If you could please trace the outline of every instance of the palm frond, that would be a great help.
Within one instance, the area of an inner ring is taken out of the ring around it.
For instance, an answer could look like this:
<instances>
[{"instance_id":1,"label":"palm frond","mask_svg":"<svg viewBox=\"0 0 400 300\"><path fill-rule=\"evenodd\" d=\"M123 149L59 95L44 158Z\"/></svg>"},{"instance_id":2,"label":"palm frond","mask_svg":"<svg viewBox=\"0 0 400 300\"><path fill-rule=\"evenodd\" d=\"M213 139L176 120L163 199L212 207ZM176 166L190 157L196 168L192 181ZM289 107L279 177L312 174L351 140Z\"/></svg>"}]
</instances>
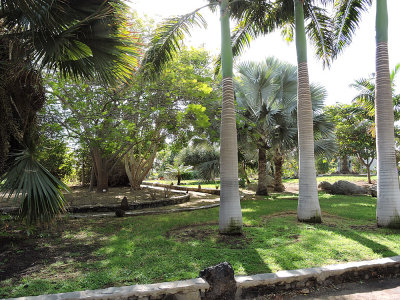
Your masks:
<instances>
[{"instance_id":1,"label":"palm frond","mask_svg":"<svg viewBox=\"0 0 400 300\"><path fill-rule=\"evenodd\" d=\"M397 64L391 72L390 75L391 80L393 88L395 85L395 79L400 70L400 63L398 64Z\"/></svg>"},{"instance_id":2,"label":"palm frond","mask_svg":"<svg viewBox=\"0 0 400 300\"><path fill-rule=\"evenodd\" d=\"M335 139L320 139L314 141L314 152L316 156L323 156L328 158L329 159L333 158L336 155L338 146L337 145L335 141Z\"/></svg>"},{"instance_id":3,"label":"palm frond","mask_svg":"<svg viewBox=\"0 0 400 300\"><path fill-rule=\"evenodd\" d=\"M29 59L35 66L44 69L58 70L65 76L77 77L81 76L89 78L96 77L101 79L108 83L118 80L126 80L135 68L140 54L140 46L135 35L127 30L128 26L124 13L127 7L119 0L111 0L98 2L86 1L80 3L72 1L54 0L25 1L21 0L14 1L4 0L1 5L2 19L6 30L2 32L1 38L11 41L21 49L22 56Z\"/></svg>"},{"instance_id":4,"label":"palm frond","mask_svg":"<svg viewBox=\"0 0 400 300\"><path fill-rule=\"evenodd\" d=\"M340 0L335 3L334 28L335 35L334 44L334 58L343 51L345 47L349 45L356 30L359 26L361 19L362 14L366 12L372 4L372 0Z\"/></svg>"},{"instance_id":5,"label":"palm frond","mask_svg":"<svg viewBox=\"0 0 400 300\"><path fill-rule=\"evenodd\" d=\"M330 61L334 52L333 41L333 36L332 32L334 26L332 21L328 14L328 10L324 9L310 4L305 6L306 11L306 17L308 16L312 21L307 25L306 30L307 35L309 36L314 46L316 55L317 58L321 58L323 62L323 66L330 66Z\"/></svg>"},{"instance_id":6,"label":"palm frond","mask_svg":"<svg viewBox=\"0 0 400 300\"><path fill-rule=\"evenodd\" d=\"M34 158L28 149L15 154L14 165L2 176L0 180L5 182L0 187L0 191L2 194L2 198L12 198L16 201L20 200L19 217L29 224L46 223L50 221L59 214L65 212L66 204L62 191L70 191L67 186L56 178L39 163Z\"/></svg>"},{"instance_id":7,"label":"palm frond","mask_svg":"<svg viewBox=\"0 0 400 300\"><path fill-rule=\"evenodd\" d=\"M199 11L202 7L190 13L180 16L170 18L165 20L157 29L151 41L151 47L148 49L142 62L142 71L149 76L153 77L161 71L168 61L172 59L181 46L181 43L186 35L190 35L190 29L196 26L206 28L207 24L205 20ZM210 6L208 5L204 7Z\"/></svg>"}]
</instances>

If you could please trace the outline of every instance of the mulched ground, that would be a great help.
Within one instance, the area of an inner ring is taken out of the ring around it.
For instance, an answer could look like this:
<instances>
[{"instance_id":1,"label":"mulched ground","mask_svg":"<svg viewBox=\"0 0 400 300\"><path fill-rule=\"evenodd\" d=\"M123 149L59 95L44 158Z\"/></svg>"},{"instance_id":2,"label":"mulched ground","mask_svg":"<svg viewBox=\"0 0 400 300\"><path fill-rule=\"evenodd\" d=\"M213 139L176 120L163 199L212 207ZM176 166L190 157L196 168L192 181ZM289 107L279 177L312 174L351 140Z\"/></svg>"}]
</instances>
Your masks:
<instances>
[{"instance_id":1,"label":"mulched ground","mask_svg":"<svg viewBox=\"0 0 400 300\"><path fill-rule=\"evenodd\" d=\"M71 193L66 193L65 196L67 202L70 206L93 205L91 206L100 205L109 205L120 204L123 198L127 196L128 202L146 202L148 201L165 199L166 190L162 189L158 189L142 188L141 190L131 191L129 187L111 187L107 193L96 193L95 191L89 192L87 187L71 187ZM2 199L0 202L0 208L9 207L14 207L18 206L13 199L6 200ZM170 193L169 196L179 195L176 193Z\"/></svg>"},{"instance_id":2,"label":"mulched ground","mask_svg":"<svg viewBox=\"0 0 400 300\"><path fill-rule=\"evenodd\" d=\"M26 275L40 272L44 267L57 262L60 264L60 272L57 272L57 277L68 276L71 272L62 272L62 269L69 265L73 265L77 263L89 261L100 258L92 255L93 251L102 246L102 238L94 236L83 236L77 244L76 238L73 240L63 237L63 233L68 232L73 232L77 234L81 228L90 226L95 227L100 226L104 220L91 220L90 224L85 220L75 220L68 219L64 220L58 220L51 229L43 229L34 233L28 233L26 229L21 227L18 222L12 220L4 221L0 221L0 230L2 233L0 236L0 282L9 279L17 280ZM108 233L111 235L121 227L118 221L110 220L106 224L115 226L115 231ZM107 236L107 233L103 233L102 236Z\"/></svg>"}]
</instances>

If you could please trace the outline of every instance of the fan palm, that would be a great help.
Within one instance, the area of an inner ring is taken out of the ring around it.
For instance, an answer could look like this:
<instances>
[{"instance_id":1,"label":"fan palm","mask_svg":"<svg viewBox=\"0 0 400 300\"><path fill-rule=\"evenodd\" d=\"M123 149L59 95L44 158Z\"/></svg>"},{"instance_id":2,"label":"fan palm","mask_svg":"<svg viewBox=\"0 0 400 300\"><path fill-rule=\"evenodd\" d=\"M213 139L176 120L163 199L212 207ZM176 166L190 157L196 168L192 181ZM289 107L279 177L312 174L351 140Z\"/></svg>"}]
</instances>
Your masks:
<instances>
[{"instance_id":1,"label":"fan palm","mask_svg":"<svg viewBox=\"0 0 400 300\"><path fill-rule=\"evenodd\" d=\"M393 103L390 77L388 51L388 21L387 0L376 0L376 72L375 95L375 112L378 176L377 191L378 189L377 206L377 226L400 228L400 194L395 151L394 124ZM350 42L355 29L358 25L362 13L372 4L372 0L352 0L341 2L338 6L338 10L336 20L336 54L340 53Z\"/></svg>"},{"instance_id":2,"label":"fan palm","mask_svg":"<svg viewBox=\"0 0 400 300\"><path fill-rule=\"evenodd\" d=\"M237 138L232 74L233 70L232 54L230 32L230 12L231 8L229 0L223 0L219 1L210 1L209 5L204 6L214 8L219 5L220 11L222 76L223 80L222 89L223 90L220 137L221 141L220 160L220 187L221 191L220 198L219 227L220 233L231 234L235 234L241 232L242 228L242 217L239 194L238 175ZM152 40L152 44L150 48L147 52L143 61L143 69L145 73L152 75L156 74L173 56L179 49L179 45L185 34L189 34L189 28L193 26L204 26L207 24L197 9L191 13L181 16L168 19L165 23L160 26Z\"/></svg>"},{"instance_id":3,"label":"fan palm","mask_svg":"<svg viewBox=\"0 0 400 300\"><path fill-rule=\"evenodd\" d=\"M20 201L19 216L21 219L25 220L27 224L47 223L60 213L65 211L65 200L62 191L69 191L68 187L46 170L34 157L33 153L27 150L24 150L14 155L14 163L7 173L0 177L0 182L4 180L1 187L2 197L10 198L14 196L15 202Z\"/></svg>"},{"instance_id":4,"label":"fan palm","mask_svg":"<svg viewBox=\"0 0 400 300\"><path fill-rule=\"evenodd\" d=\"M122 12L125 7L120 0L98 1L85 1L43 0L39 1L27 0L5 0L0 2L0 108L3 113L0 123L0 173L5 173L7 165L6 161L9 151L15 152L35 143L36 112L41 109L45 101L45 95L41 80L41 70L58 71L64 76L95 78L111 83L128 78L135 66L138 53L138 46L135 39L127 39L128 34ZM4 174L13 183L26 178L14 170L15 163L24 163L25 159L14 161L8 160L14 167ZM43 201L52 200L61 213L63 208L62 199L55 197L50 191ZM30 183L43 184L42 179L49 174L44 171L40 180L40 171L28 173L32 176ZM39 209L34 211L43 215L46 220L57 211L43 204L43 210ZM25 189L27 201L42 201L38 195L28 196L36 189ZM41 220L41 217L33 218L26 216L27 220ZM47 181L58 186L49 176ZM50 185L42 185L47 188L51 190ZM34 161L34 156L30 156L29 160ZM28 212L33 213L29 208Z\"/></svg>"},{"instance_id":5,"label":"fan palm","mask_svg":"<svg viewBox=\"0 0 400 300\"><path fill-rule=\"evenodd\" d=\"M273 58L269 58L264 62L259 64L252 62L247 62L241 63L238 67L239 76L235 85L238 106L240 114L245 118L247 124L247 128L257 145L258 155L258 184L256 194L261 195L268 195L266 173L267 175L267 162L266 151L273 147L273 137L277 132L279 125L276 124L278 119L285 119L283 109L284 104L279 103L277 94L282 95L278 92L280 85L290 85L289 81L282 82L283 76L279 77L282 73L279 71L283 69L283 64ZM287 97L281 97L282 100L287 100ZM289 128L288 132L292 131Z\"/></svg>"},{"instance_id":6,"label":"fan palm","mask_svg":"<svg viewBox=\"0 0 400 300\"><path fill-rule=\"evenodd\" d=\"M233 13L241 21L235 31L233 38L233 53L237 54L255 37L271 32L275 28L284 27L286 36L291 40L295 31L298 62L298 108L299 148L299 194L298 217L299 221L314 222L321 222L321 217L317 189L314 155L312 114L308 74L306 40L306 31L315 46L317 55L322 58L325 65L329 63L333 53L332 32L332 23L327 10L315 5L315 1L325 5L330 1L278 0L273 2L260 0L252 2L244 9L239 9ZM305 18L310 21L305 28Z\"/></svg>"},{"instance_id":7,"label":"fan palm","mask_svg":"<svg viewBox=\"0 0 400 300\"><path fill-rule=\"evenodd\" d=\"M297 136L298 132L296 119L297 113L297 71L295 66L280 62L274 58L269 58L264 62L260 64L244 62L238 66L239 77L236 86L239 111L246 119L250 132L255 132L254 136L258 145L264 145L273 151L273 159L275 166L275 191L283 191L281 172L284 152L292 151L297 145ZM333 126L327 120L322 111L323 103L326 96L325 89L317 85L311 85L311 94L313 114L313 120L315 131L314 138L316 142L317 153L332 148L332 140ZM260 180L264 174L260 172L265 172L265 167L259 170L259 190L266 186ZM264 156L259 156L259 164L266 165L264 161L260 160ZM265 148L259 148L259 152L265 152Z\"/></svg>"},{"instance_id":8,"label":"fan palm","mask_svg":"<svg viewBox=\"0 0 400 300\"><path fill-rule=\"evenodd\" d=\"M171 174L172 176L177 178L177 185L180 185L182 179L182 175L187 172L191 170L194 167L190 166L186 166L182 164L176 163L173 164L175 165L168 165L166 169L166 173Z\"/></svg>"}]
</instances>

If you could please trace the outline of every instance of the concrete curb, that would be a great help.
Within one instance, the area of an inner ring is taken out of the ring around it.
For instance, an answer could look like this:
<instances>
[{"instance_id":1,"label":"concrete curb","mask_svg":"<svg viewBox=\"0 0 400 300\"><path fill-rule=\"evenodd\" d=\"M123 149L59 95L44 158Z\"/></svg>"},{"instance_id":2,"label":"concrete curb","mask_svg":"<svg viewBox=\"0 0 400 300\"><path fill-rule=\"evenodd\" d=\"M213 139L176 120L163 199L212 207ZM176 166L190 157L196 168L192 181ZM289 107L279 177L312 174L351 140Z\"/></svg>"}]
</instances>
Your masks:
<instances>
[{"instance_id":1,"label":"concrete curb","mask_svg":"<svg viewBox=\"0 0 400 300\"><path fill-rule=\"evenodd\" d=\"M199 192L217 195L220 195L220 191L219 189L205 188L192 187L188 187L168 184L164 184L156 182L143 182L143 185L155 186L158 187L169 187L175 190L188 191Z\"/></svg>"},{"instance_id":2,"label":"concrete curb","mask_svg":"<svg viewBox=\"0 0 400 300\"><path fill-rule=\"evenodd\" d=\"M169 198L150 201L138 202L133 202L129 203L129 210L135 210L147 208L153 208L166 206L179 204L190 201L190 195L183 191L175 190L171 190L171 192L179 194L180 195L175 195ZM90 205L72 206L68 206L66 209L68 213L100 213L113 212L114 216L115 210L120 208L122 206L119 204L113 204L111 205ZM4 208L0 208L0 213L5 214L17 214L19 210L19 207L6 207ZM155 187L147 186L145 187L154 189Z\"/></svg>"},{"instance_id":3,"label":"concrete curb","mask_svg":"<svg viewBox=\"0 0 400 300\"><path fill-rule=\"evenodd\" d=\"M400 256L391 257L373 260L332 265L323 267L280 271L276 273L272 273L258 274L250 276L236 276L237 288L235 299L251 299L274 292L285 290L301 289L307 287L327 285L348 281L365 280L371 278L380 276L390 277L400 273ZM205 291L210 288L209 284L200 278L181 281L168 282L144 285L137 285L122 287L114 287L105 289L47 295L13 298L11 299L26 300L49 300L98 299L106 300L139 299L154 300L158 299L197 300L203 299Z\"/></svg>"},{"instance_id":4,"label":"concrete curb","mask_svg":"<svg viewBox=\"0 0 400 300\"><path fill-rule=\"evenodd\" d=\"M218 204L213 204L209 205L196 207L182 208L181 208L165 210L159 210L137 211L127 211L125 214L126 217L130 217L146 215L155 215L162 214L175 213L192 211L211 208L217 207L220 205ZM73 218L80 219L78 218L98 217L102 218L103 217L115 217L115 213L111 212L106 212L102 213L95 213L91 214L85 213L79 214L71 214L70 217Z\"/></svg>"}]
</instances>

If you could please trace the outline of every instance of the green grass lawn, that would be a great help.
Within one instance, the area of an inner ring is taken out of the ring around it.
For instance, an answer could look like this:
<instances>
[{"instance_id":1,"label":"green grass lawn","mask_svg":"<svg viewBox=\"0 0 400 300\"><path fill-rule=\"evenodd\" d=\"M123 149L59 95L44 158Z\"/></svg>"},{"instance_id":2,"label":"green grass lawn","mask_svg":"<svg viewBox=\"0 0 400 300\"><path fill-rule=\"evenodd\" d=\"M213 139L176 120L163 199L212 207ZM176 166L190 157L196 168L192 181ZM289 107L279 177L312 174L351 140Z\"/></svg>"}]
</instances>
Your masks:
<instances>
[{"instance_id":1,"label":"green grass lawn","mask_svg":"<svg viewBox=\"0 0 400 300\"><path fill-rule=\"evenodd\" d=\"M326 181L332 183L337 182L335 181L343 180L352 182L359 181L363 181L366 183L368 182L367 175L326 175L322 176L317 176L317 182ZM285 179L284 178L283 183L298 183L298 179ZM377 176L371 176L371 180L377 180Z\"/></svg>"},{"instance_id":2,"label":"green grass lawn","mask_svg":"<svg viewBox=\"0 0 400 300\"><path fill-rule=\"evenodd\" d=\"M359 181L364 181L366 184L368 181L366 175L326 175L317 177L317 182L326 181L332 183L340 180L344 180L352 182ZM198 179L194 179L192 180L182 180L181 183L182 186L193 187L198 187L199 183L203 188L215 188L220 185L220 181L218 180L214 182L205 182ZM165 184L171 184L172 181L176 186L177 182L176 180L145 180L148 182L157 182ZM283 183L298 183L298 179L283 179ZM376 181L377 176L371 176L371 179ZM257 184L257 178L251 181Z\"/></svg>"},{"instance_id":3,"label":"green grass lawn","mask_svg":"<svg viewBox=\"0 0 400 300\"><path fill-rule=\"evenodd\" d=\"M375 211L376 199L368 196L336 196L320 193L320 200L324 223L315 225L297 222L296 215L297 200L295 196L288 194L275 195L264 200L242 200L244 235L231 237L217 235L218 208L191 212L149 216L118 218L86 219L82 220L64 219L54 230L27 237L13 228L13 223L2 218L0 237L7 238L12 244L0 249L8 252L0 254L6 260L0 260L0 297L13 297L117 286L170 281L198 277L199 270L226 260L233 265L236 275L275 272L279 270L303 268L400 255L400 231L377 228L375 224ZM12 271L9 277L4 277L10 262L20 263L33 257L34 261L20 270Z\"/></svg>"}]
</instances>

